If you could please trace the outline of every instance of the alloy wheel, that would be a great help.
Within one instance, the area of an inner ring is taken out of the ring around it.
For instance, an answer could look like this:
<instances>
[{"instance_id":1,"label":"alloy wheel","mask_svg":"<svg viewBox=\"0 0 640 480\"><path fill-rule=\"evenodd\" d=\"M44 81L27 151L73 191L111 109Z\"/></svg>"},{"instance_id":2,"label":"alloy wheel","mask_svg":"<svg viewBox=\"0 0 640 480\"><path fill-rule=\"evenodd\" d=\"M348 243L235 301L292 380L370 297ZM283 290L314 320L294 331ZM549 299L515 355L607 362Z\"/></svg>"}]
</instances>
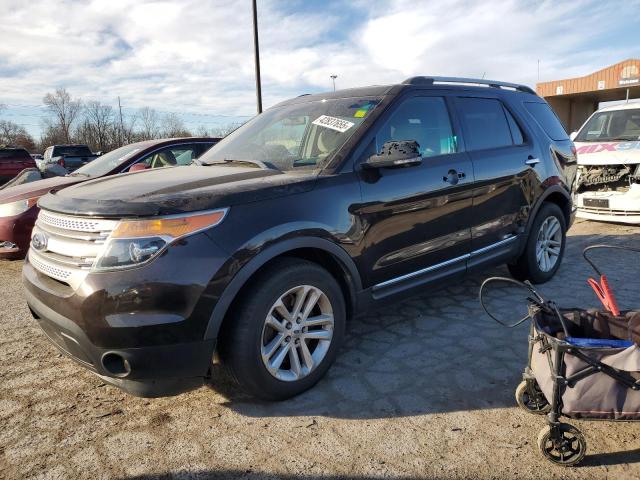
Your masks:
<instances>
[{"instance_id":1,"label":"alloy wheel","mask_svg":"<svg viewBox=\"0 0 640 480\"><path fill-rule=\"evenodd\" d=\"M562 228L559 220L554 216L549 216L542 224L538 232L536 244L536 258L538 266L542 272L549 272L555 267L560 257L562 245Z\"/></svg>"},{"instance_id":2,"label":"alloy wheel","mask_svg":"<svg viewBox=\"0 0 640 480\"><path fill-rule=\"evenodd\" d=\"M310 285L302 285L293 288L282 294L269 310L264 322L261 338L261 357L266 368L272 376L283 381L297 381L307 376L322 362L328 351L332 341L334 326L333 308L326 294L318 288Z\"/></svg>"}]
</instances>

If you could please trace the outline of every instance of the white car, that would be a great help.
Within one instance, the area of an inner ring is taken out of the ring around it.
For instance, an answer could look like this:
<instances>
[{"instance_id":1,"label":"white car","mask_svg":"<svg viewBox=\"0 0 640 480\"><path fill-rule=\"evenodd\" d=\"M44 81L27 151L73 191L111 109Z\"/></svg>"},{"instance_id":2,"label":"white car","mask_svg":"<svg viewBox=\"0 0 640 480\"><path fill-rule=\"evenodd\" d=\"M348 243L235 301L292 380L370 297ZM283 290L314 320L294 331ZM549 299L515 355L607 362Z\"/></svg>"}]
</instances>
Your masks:
<instances>
[{"instance_id":1,"label":"white car","mask_svg":"<svg viewBox=\"0 0 640 480\"><path fill-rule=\"evenodd\" d=\"M640 103L629 103L602 108L594 113L585 123L578 132L571 135L577 148L578 158L578 170L575 202L578 209L576 216L587 219L634 224L640 224Z\"/></svg>"}]
</instances>

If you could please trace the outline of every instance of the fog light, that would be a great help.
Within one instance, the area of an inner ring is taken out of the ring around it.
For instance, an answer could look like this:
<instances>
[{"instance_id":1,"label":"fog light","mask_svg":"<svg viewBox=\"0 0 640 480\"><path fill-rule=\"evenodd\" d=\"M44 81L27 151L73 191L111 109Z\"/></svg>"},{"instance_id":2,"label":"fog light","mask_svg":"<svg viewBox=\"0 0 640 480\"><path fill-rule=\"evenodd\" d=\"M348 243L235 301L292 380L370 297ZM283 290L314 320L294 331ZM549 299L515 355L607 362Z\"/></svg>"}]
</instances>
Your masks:
<instances>
[{"instance_id":1,"label":"fog light","mask_svg":"<svg viewBox=\"0 0 640 480\"><path fill-rule=\"evenodd\" d=\"M131 367L128 361L122 356L114 352L109 352L104 354L102 358L102 364L106 371L112 375L116 377L122 378L128 376L131 371Z\"/></svg>"},{"instance_id":2,"label":"fog light","mask_svg":"<svg viewBox=\"0 0 640 480\"><path fill-rule=\"evenodd\" d=\"M9 241L0 241L0 250L8 250L13 251L18 250L18 246L14 243Z\"/></svg>"}]
</instances>

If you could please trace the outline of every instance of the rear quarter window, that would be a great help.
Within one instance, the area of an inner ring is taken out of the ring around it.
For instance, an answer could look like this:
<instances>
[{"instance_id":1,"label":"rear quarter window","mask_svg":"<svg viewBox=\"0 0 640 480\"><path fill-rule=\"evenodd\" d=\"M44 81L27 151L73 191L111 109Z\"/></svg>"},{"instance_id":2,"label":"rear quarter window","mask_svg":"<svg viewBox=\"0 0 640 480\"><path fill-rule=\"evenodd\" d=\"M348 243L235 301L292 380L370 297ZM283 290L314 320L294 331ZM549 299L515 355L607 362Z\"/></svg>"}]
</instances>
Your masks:
<instances>
[{"instance_id":1,"label":"rear quarter window","mask_svg":"<svg viewBox=\"0 0 640 480\"><path fill-rule=\"evenodd\" d=\"M555 113L547 103L529 102L524 102L525 108L538 124L552 140L560 141L569 139L568 135Z\"/></svg>"}]
</instances>

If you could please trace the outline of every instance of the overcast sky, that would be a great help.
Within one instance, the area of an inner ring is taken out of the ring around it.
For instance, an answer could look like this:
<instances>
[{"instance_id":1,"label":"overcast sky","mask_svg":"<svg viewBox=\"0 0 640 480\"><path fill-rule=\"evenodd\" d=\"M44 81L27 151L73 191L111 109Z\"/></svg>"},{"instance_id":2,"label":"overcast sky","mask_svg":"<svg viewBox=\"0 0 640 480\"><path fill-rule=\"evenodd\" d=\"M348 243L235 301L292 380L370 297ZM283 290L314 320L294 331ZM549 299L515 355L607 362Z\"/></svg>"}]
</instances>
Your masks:
<instances>
[{"instance_id":1,"label":"overcast sky","mask_svg":"<svg viewBox=\"0 0 640 480\"><path fill-rule=\"evenodd\" d=\"M337 88L398 82L412 75L421 74L483 77L536 85L538 58L541 81L586 74L627 58L640 56L640 1L521 1L317 0L258 0L264 103L265 107L292 96L331 89L330 74L337 74ZM75 97L116 105L120 95L126 115L143 106L180 113L188 126L212 126L255 113L251 1L187 0L160 1L124 0L0 0L0 102L10 107L0 113L0 119L14 120L39 135L44 94L63 86Z\"/></svg>"}]
</instances>

